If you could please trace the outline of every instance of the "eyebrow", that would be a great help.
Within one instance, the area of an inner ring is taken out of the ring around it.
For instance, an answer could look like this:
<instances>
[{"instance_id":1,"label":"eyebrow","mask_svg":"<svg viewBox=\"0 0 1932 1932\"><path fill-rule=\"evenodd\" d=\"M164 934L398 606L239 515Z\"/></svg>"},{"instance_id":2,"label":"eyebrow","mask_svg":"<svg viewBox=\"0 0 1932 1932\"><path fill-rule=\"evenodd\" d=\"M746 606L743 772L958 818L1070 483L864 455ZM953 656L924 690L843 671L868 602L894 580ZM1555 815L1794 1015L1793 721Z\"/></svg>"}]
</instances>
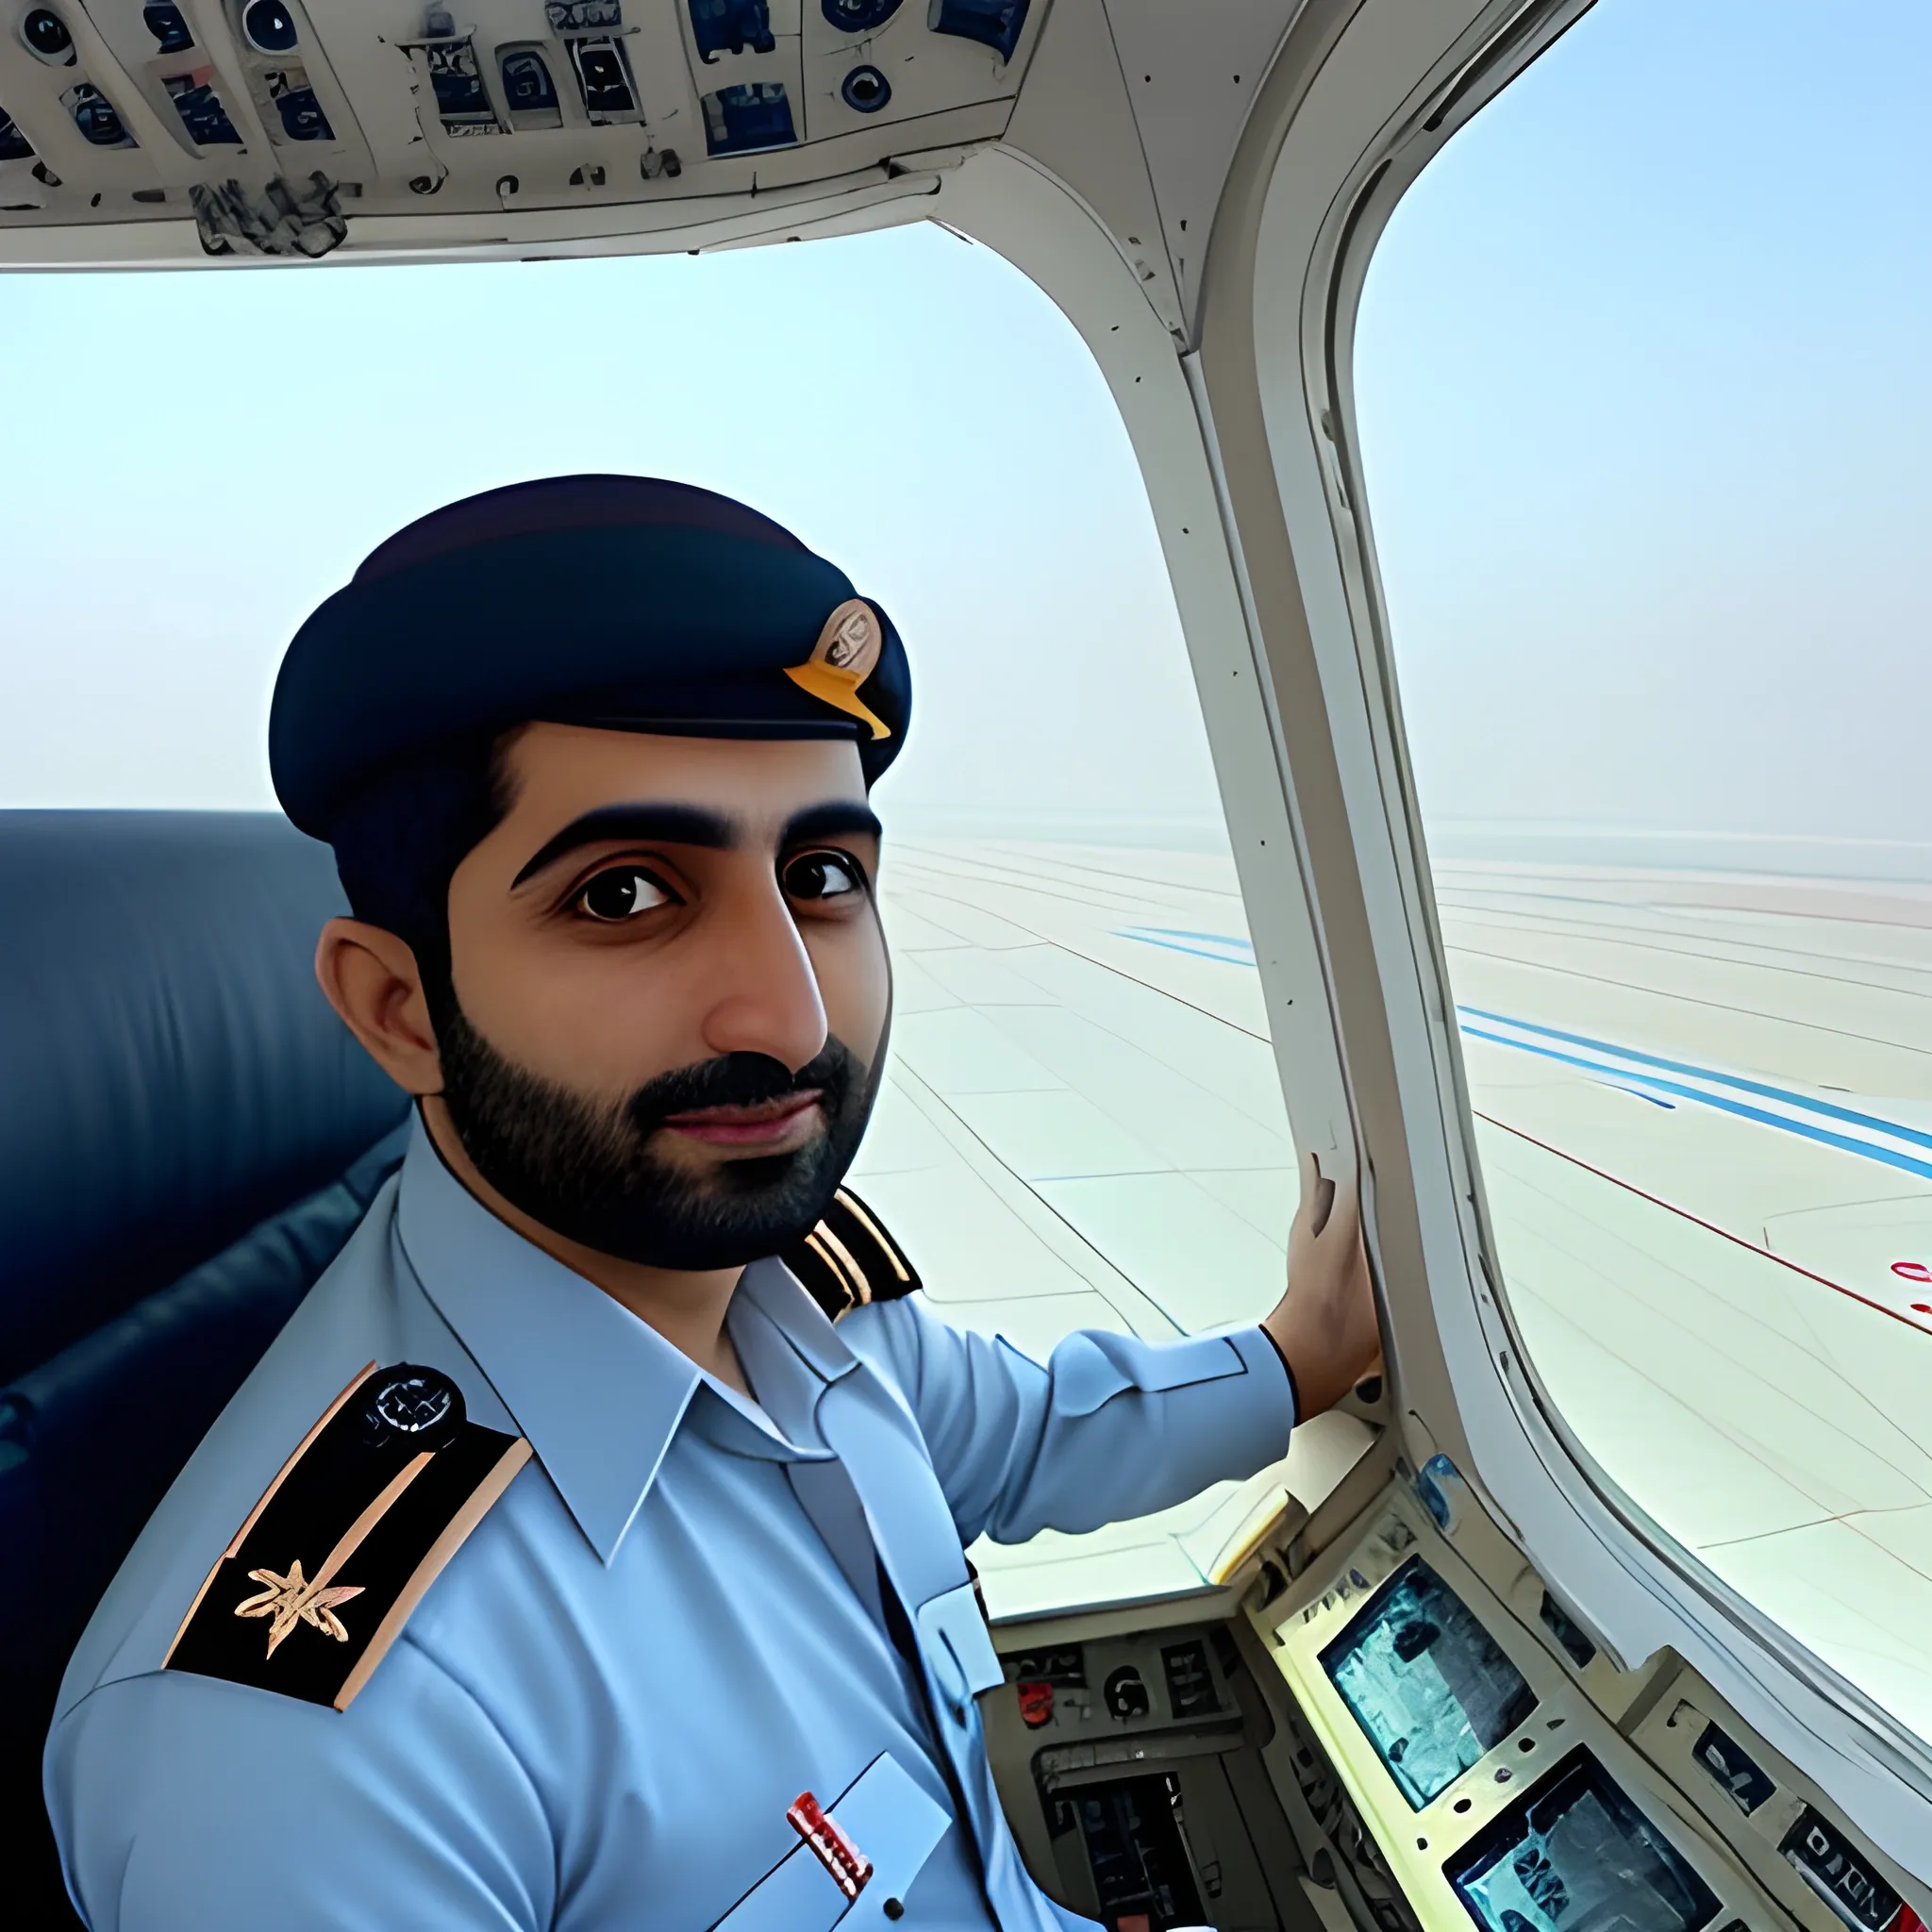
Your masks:
<instances>
[{"instance_id":1,"label":"eyebrow","mask_svg":"<svg viewBox=\"0 0 1932 1932\"><path fill-rule=\"evenodd\" d=\"M876 815L865 805L858 801L837 800L804 808L786 823L780 836L780 849L815 840L858 835L880 840L884 830Z\"/></svg>"},{"instance_id":2,"label":"eyebrow","mask_svg":"<svg viewBox=\"0 0 1932 1932\"><path fill-rule=\"evenodd\" d=\"M743 828L739 821L708 808L675 802L638 802L604 807L579 816L546 841L520 871L512 882L512 891L571 852L588 845L620 841L673 843L722 851L733 850L742 841ZM881 838L882 824L866 805L839 799L805 808L789 819L780 835L780 849L813 840L857 834Z\"/></svg>"},{"instance_id":3,"label":"eyebrow","mask_svg":"<svg viewBox=\"0 0 1932 1932\"><path fill-rule=\"evenodd\" d=\"M739 842L742 829L737 822L708 808L677 803L626 803L601 808L579 816L546 841L520 871L512 882L513 891L567 854L587 845L616 841L659 841L719 850L732 850Z\"/></svg>"}]
</instances>

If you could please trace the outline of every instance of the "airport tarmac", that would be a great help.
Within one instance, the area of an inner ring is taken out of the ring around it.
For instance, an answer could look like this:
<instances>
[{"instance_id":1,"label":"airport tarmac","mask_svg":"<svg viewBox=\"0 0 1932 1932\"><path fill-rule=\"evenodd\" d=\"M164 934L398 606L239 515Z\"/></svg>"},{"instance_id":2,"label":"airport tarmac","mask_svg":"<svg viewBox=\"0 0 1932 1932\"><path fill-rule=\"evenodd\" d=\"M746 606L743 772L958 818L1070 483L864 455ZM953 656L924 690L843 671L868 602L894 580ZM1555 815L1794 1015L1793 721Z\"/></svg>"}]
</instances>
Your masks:
<instances>
[{"instance_id":1,"label":"airport tarmac","mask_svg":"<svg viewBox=\"0 0 1932 1932\"><path fill-rule=\"evenodd\" d=\"M1536 1370L1589 1455L1661 1527L1888 1709L1932 1738L1932 1689L1916 1640L1932 1620L1932 1417L1922 1392L1932 1363L1932 888L1594 866L1439 864L1437 879L1490 1202L1511 1298ZM1091 844L929 839L893 841L883 892L898 977L892 1067L854 1181L905 1241L943 1314L1041 1357L1072 1328L1100 1325L1158 1337L1258 1317L1277 1297L1296 1190L1293 1158L1231 861L1224 855ZM1281 1496L1281 1467L1138 1524L975 1552L995 1618L1194 1590Z\"/></svg>"}]
</instances>

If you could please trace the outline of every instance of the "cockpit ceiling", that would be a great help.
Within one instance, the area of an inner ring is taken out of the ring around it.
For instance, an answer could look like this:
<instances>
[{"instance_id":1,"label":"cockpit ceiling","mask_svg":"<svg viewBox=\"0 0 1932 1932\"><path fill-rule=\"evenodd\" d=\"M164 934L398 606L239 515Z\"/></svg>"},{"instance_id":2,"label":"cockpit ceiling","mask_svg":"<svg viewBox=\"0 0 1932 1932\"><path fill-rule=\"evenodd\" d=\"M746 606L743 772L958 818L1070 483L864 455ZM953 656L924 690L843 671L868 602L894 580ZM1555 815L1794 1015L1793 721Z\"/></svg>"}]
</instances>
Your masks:
<instances>
[{"instance_id":1,"label":"cockpit ceiling","mask_svg":"<svg viewBox=\"0 0 1932 1932\"><path fill-rule=\"evenodd\" d=\"M1003 133L1050 0L9 0L0 25L0 260L325 255L364 216L493 216L508 242L517 214L738 197L893 173L898 157L994 141ZM48 248L56 232L119 226L137 246Z\"/></svg>"}]
</instances>

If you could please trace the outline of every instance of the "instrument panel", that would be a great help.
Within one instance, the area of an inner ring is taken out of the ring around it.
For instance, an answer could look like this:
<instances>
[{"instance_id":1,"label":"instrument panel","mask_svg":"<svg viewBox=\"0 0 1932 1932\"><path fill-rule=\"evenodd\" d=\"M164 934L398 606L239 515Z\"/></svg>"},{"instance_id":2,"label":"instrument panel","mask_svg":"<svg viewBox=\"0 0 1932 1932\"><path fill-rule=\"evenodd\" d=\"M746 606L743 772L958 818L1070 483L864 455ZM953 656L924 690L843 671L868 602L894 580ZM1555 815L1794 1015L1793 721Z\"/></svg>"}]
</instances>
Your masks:
<instances>
[{"instance_id":1,"label":"instrument panel","mask_svg":"<svg viewBox=\"0 0 1932 1932\"><path fill-rule=\"evenodd\" d=\"M1647 1932L1769 1932L1796 1924L1815 1932L1924 1932L1902 1878L1859 1841L1681 1660L1667 1653L1624 1672L1525 1571L1506 1606L1456 1544L1462 1542L1492 1576L1524 1567L1448 1468L1391 1487L1361 1534L1247 1612L1301 1714L1333 1766L1406 1903L1430 1932L1567 1932L1581 1923ZM1540 1597L1534 1627L1518 1612Z\"/></svg>"}]
</instances>

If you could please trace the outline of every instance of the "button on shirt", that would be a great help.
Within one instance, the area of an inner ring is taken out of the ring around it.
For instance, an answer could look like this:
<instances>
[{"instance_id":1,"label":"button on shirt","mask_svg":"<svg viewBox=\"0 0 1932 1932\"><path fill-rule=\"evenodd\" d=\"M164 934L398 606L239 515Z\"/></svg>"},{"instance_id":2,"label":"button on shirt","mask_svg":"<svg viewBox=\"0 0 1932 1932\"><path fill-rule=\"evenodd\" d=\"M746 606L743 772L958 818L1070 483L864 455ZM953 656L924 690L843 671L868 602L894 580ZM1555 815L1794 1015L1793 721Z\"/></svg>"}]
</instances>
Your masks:
<instances>
[{"instance_id":1,"label":"button on shirt","mask_svg":"<svg viewBox=\"0 0 1932 1932\"><path fill-rule=\"evenodd\" d=\"M785 1812L802 1790L832 1803L883 1757L950 1819L904 1893L908 1927L1031 1932L1081 1924L1031 1885L999 1815L958 1643L925 1614L965 1573L960 1547L981 1533L1017 1541L1048 1525L1074 1532L1164 1506L1283 1455L1292 1415L1286 1374L1259 1330L1160 1345L1103 1334L1070 1337L1041 1367L1000 1342L951 1330L911 1299L858 1308L834 1327L777 1261L746 1269L726 1317L755 1403L710 1378L628 1311L498 1222L456 1182L419 1128L404 1167L190 1461L110 1587L71 1663L47 1748L45 1788L72 1890L93 1932L418 1927L693 1932L754 1920L758 1887L799 1843ZM475 1421L527 1437L535 1456L451 1560L346 1712L158 1666L210 1566L310 1424L370 1360L425 1362L454 1376ZM881 1591L897 1589L918 1638L911 1657L893 1645ZM884 1903L866 1892L844 1923L871 1924ZM826 1878L822 1925L837 1923L845 1904Z\"/></svg>"}]
</instances>

